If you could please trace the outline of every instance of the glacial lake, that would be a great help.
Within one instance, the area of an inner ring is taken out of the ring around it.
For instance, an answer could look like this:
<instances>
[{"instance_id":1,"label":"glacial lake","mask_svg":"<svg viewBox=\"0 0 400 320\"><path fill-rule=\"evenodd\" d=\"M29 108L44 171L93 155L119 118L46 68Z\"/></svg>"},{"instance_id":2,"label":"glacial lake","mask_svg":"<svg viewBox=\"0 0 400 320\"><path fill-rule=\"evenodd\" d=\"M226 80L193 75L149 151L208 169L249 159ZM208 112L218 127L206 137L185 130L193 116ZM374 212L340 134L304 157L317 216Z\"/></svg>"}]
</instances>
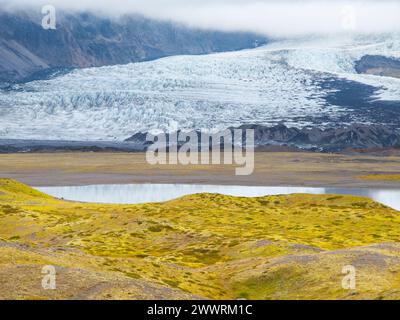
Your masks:
<instances>
[{"instance_id":1,"label":"glacial lake","mask_svg":"<svg viewBox=\"0 0 400 320\"><path fill-rule=\"evenodd\" d=\"M135 204L153 202L162 202L178 198L187 195L202 193L216 193L235 196L250 197L257 197L269 195L278 195L299 193L320 194L335 194L365 196L400 211L400 189L395 190L375 189L332 188L290 187L241 186L207 185L175 184L129 184L127 185L99 185L77 186L47 187L36 187L36 189L57 198L74 201L85 202L117 204Z\"/></svg>"}]
</instances>

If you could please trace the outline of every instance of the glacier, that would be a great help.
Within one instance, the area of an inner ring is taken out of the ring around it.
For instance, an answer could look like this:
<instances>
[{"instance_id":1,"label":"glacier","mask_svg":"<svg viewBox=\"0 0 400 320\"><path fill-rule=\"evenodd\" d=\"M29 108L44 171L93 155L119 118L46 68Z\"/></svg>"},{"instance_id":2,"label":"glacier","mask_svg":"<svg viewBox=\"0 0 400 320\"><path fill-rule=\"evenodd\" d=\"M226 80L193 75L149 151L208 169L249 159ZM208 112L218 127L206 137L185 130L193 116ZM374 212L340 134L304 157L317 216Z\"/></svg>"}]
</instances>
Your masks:
<instances>
[{"instance_id":1,"label":"glacier","mask_svg":"<svg viewBox=\"0 0 400 320\"><path fill-rule=\"evenodd\" d=\"M379 110L381 103L390 103L391 111L388 122L400 125L400 118L393 119L393 109L400 115L400 79L356 73L355 62L365 55L380 55L388 57L400 58L400 34L394 34L369 36L341 36L326 38L312 38L275 41L258 48L239 51L196 56L175 56L152 61L105 67L78 69L54 78L13 85L9 88L0 90L0 139L103 141L121 141L138 132L150 132L200 129L214 131L244 124L274 125L281 122L294 127L317 125L321 127L356 122L382 122L384 118L375 119L371 113L371 109L380 114L386 109ZM345 101L338 103L328 98L340 91L335 84L342 81L344 86L355 84L369 89L370 96L366 96L369 108L359 108Z\"/></svg>"}]
</instances>

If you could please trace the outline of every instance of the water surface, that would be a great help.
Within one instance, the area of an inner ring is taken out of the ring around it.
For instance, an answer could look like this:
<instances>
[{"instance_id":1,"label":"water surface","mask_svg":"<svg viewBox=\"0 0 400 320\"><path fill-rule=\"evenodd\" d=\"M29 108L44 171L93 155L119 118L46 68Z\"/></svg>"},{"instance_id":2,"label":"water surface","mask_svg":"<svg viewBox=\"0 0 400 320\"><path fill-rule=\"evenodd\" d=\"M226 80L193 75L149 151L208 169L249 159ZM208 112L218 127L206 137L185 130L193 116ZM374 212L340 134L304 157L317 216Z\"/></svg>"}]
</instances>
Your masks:
<instances>
[{"instance_id":1,"label":"water surface","mask_svg":"<svg viewBox=\"0 0 400 320\"><path fill-rule=\"evenodd\" d=\"M400 211L400 190L372 189L335 188L284 187L248 186L199 185L183 184L129 184L127 185L100 185L78 186L48 187L37 187L36 189L55 197L73 201L116 204L133 204L153 202L162 202L178 198L187 195L199 193L216 193L234 196L251 197L257 197L269 195L292 194L297 193L320 194L347 194L361 196L366 196L376 201Z\"/></svg>"}]
</instances>

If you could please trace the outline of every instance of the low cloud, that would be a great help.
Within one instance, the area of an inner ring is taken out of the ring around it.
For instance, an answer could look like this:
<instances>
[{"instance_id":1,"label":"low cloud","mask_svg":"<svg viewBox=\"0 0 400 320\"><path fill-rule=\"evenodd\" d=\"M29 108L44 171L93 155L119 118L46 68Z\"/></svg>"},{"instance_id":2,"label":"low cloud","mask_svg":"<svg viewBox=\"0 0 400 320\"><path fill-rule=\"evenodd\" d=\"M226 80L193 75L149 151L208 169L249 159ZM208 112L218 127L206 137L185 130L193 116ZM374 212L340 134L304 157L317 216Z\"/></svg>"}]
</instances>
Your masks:
<instances>
[{"instance_id":1,"label":"low cloud","mask_svg":"<svg viewBox=\"0 0 400 320\"><path fill-rule=\"evenodd\" d=\"M40 8L43 4L51 4L60 10L90 11L105 15L116 16L132 13L138 13L153 18L178 22L194 27L227 31L248 31L261 33L270 36L300 36L306 34L327 34L348 32L367 33L400 32L400 2L392 0L335 0L326 1L306 0L285 0L281 1L261 0L143 0L139 1L131 0L81 0L77 1L57 0L0 0L1 7L8 10Z\"/></svg>"}]
</instances>

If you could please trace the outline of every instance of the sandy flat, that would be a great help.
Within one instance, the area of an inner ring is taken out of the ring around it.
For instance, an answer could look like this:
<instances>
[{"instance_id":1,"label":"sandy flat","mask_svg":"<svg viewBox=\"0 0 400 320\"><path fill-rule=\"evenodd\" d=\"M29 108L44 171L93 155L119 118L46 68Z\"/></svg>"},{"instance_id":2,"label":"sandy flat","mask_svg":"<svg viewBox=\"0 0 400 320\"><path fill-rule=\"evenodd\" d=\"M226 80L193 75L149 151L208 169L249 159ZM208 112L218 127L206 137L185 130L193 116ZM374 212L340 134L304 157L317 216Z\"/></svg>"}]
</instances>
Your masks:
<instances>
[{"instance_id":1,"label":"sandy flat","mask_svg":"<svg viewBox=\"0 0 400 320\"><path fill-rule=\"evenodd\" d=\"M249 176L235 176L235 165L152 165L148 164L144 153L80 153L43 153L21 154L6 154L0 155L0 177L7 178L12 178L33 186L49 186L103 184L154 183L184 183L238 185L282 186L349 187L369 187L400 188L400 181L363 181L359 176L370 174L400 174L400 156L343 155L335 154L284 152L257 152L255 156L255 169L253 174Z\"/></svg>"}]
</instances>

